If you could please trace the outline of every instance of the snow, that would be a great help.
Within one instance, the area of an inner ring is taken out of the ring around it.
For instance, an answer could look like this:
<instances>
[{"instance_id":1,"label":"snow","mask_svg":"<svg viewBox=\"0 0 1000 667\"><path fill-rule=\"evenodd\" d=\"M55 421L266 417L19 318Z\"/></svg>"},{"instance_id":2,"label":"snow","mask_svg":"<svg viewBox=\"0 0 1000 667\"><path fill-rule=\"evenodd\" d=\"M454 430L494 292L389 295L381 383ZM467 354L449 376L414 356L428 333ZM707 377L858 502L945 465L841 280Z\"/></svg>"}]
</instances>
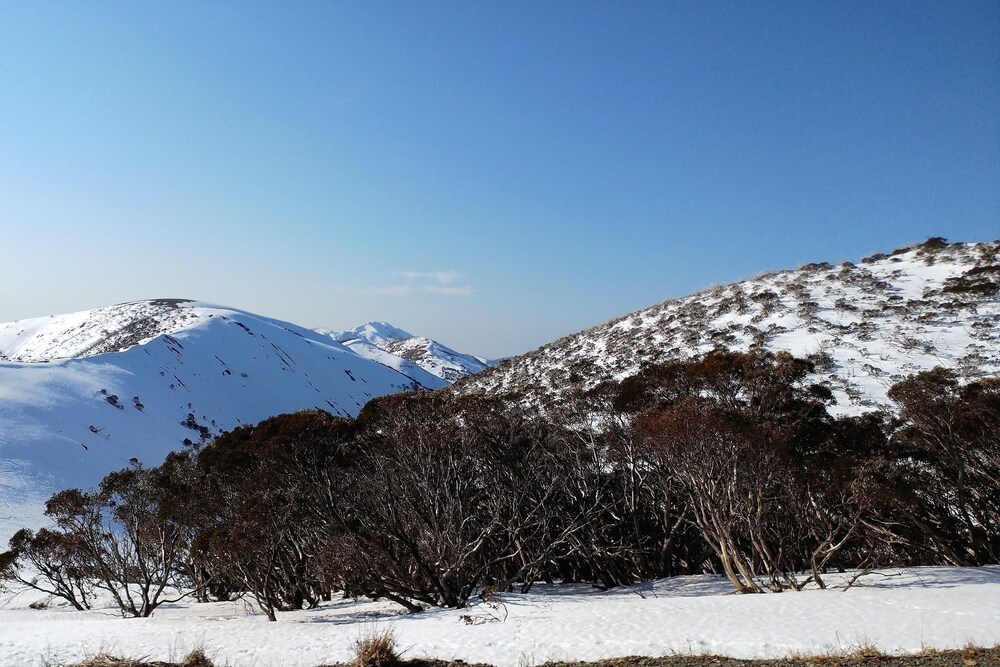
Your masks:
<instances>
[{"instance_id":1,"label":"snow","mask_svg":"<svg viewBox=\"0 0 1000 667\"><path fill-rule=\"evenodd\" d=\"M412 335L385 322L369 322L349 331L339 332L322 329L317 331L348 347L361 356L390 366L404 372L409 368L415 367L451 383L492 366L493 362L467 354L460 353L432 339Z\"/></svg>"},{"instance_id":2,"label":"snow","mask_svg":"<svg viewBox=\"0 0 1000 667\"><path fill-rule=\"evenodd\" d=\"M837 402L829 410L836 415L854 415L888 406L887 389L908 375L940 365L956 369L970 377L1000 374L1000 302L995 295L948 292L947 281L977 267L997 266L1000 242L977 244L955 244L935 250L917 246L880 259L863 260L859 265L811 265L712 288L683 298L667 301L562 339L460 383L459 392L518 392L557 395L576 384L570 379L573 368L590 366L600 371L585 378L584 388L590 388L606 378L621 380L636 373L644 364L700 356L718 347L745 351L756 345L773 352L786 351L800 357L828 352L832 363L813 374L811 381L828 386Z\"/></svg>"},{"instance_id":3,"label":"snow","mask_svg":"<svg viewBox=\"0 0 1000 667\"><path fill-rule=\"evenodd\" d=\"M847 575L829 575L831 589L756 595L736 595L724 579L709 575L678 577L639 586L600 592L583 585L540 585L528 594L504 594L498 607L481 603L466 609L430 610L412 616L393 603L343 599L314 609L280 614L275 624L243 602L197 604L187 601L160 608L150 619L121 619L110 606L81 613L56 604L38 611L27 606L42 596L32 591L0 595L0 664L34 665L68 662L103 652L152 660L177 659L201 645L216 664L294 667L349 660L356 639L389 627L406 657L429 657L491 663L500 667L540 664L549 660L590 660L631 655L714 654L743 658L836 653L870 645L892 654L1000 643L1000 565L980 568L921 568L881 571L864 576L854 588L843 590Z\"/></svg>"},{"instance_id":4,"label":"snow","mask_svg":"<svg viewBox=\"0 0 1000 667\"><path fill-rule=\"evenodd\" d=\"M413 335L386 322L378 321L372 321L359 326L348 332L343 332L344 335L352 334L374 343L388 342L395 340L401 340L413 337Z\"/></svg>"},{"instance_id":5,"label":"snow","mask_svg":"<svg viewBox=\"0 0 1000 667\"><path fill-rule=\"evenodd\" d=\"M0 488L0 547L19 528L43 525L42 510L48 495L62 488L95 486L106 473L129 465L131 458L156 466L169 451L182 448L185 439L195 441L284 412L317 407L342 416L354 416L370 398L414 387L441 388L448 383L414 364L387 356L372 360L318 332L232 308L179 300L154 300L124 304L67 315L0 324Z\"/></svg>"}]
</instances>

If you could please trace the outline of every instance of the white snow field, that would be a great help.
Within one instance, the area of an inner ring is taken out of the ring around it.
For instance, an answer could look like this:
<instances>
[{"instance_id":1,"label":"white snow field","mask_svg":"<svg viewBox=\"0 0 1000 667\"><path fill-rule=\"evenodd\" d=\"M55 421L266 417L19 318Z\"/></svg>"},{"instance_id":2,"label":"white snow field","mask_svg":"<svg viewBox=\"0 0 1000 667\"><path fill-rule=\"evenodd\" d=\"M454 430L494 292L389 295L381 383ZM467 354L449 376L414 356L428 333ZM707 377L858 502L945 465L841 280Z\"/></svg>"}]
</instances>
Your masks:
<instances>
[{"instance_id":1,"label":"white snow field","mask_svg":"<svg viewBox=\"0 0 1000 667\"><path fill-rule=\"evenodd\" d=\"M503 594L501 608L481 604L462 610L430 610L410 616L394 603L346 600L327 603L314 610L281 613L274 624L244 602L196 604L190 601L162 607L149 619L122 619L111 606L82 613L54 603L47 609L30 609L29 604L45 598L33 591L0 594L0 664L18 666L64 664L106 652L117 656L153 660L180 660L191 648L202 647L218 666L303 667L351 659L355 640L389 627L405 657L426 657L483 662L503 667L540 664L550 660L591 660L632 655L713 654L744 658L837 653L872 645L890 654L914 653L926 648L946 649L1000 644L1000 565L977 568L919 568L873 572L845 591L846 575L830 576L831 589L739 596L723 578L709 575L679 577L634 587L600 592L583 585L539 585L529 594Z\"/></svg>"},{"instance_id":2,"label":"white snow field","mask_svg":"<svg viewBox=\"0 0 1000 667\"><path fill-rule=\"evenodd\" d=\"M373 397L416 387L438 389L449 382L410 361L379 350L380 359L367 358L323 333L235 309L176 299L162 299L127 303L71 314L0 324L0 548L18 528L43 526L44 501L55 491L75 486L92 487L106 474L136 461L157 466L169 451L182 448L185 440L197 442L280 413L315 407L340 415L353 416Z\"/></svg>"}]
</instances>

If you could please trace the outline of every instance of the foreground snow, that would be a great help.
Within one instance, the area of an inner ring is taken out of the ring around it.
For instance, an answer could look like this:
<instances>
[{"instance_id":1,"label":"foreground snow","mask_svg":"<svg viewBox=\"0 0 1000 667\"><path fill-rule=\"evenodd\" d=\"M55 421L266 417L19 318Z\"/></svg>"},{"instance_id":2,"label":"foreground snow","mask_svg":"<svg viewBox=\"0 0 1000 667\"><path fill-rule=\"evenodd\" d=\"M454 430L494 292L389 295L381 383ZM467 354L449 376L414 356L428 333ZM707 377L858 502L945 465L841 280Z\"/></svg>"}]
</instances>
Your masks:
<instances>
[{"instance_id":1,"label":"foreground snow","mask_svg":"<svg viewBox=\"0 0 1000 667\"><path fill-rule=\"evenodd\" d=\"M793 593L740 596L721 578L712 576L679 577L629 589L597 592L585 586L543 586L526 595L506 594L500 609L482 605L462 610L435 610L408 616L395 604L365 601L338 601L313 610L281 614L277 623L270 623L243 602L203 604L185 603L164 607L151 619L121 619L111 607L84 613L61 607L33 611L28 605L42 597L34 592L8 593L0 597L0 665L38 665L73 661L102 652L153 660L178 659L193 647L202 646L217 664L296 667L350 659L355 640L389 625L406 657L457 658L509 667L555 660L589 660L630 655L658 656L679 653L709 653L745 658L840 652L870 644L893 654L916 652L926 647L945 649L973 644L990 646L1000 643L1000 565L981 568L921 568L875 572L844 592L844 577L829 577L837 588Z\"/></svg>"}]
</instances>

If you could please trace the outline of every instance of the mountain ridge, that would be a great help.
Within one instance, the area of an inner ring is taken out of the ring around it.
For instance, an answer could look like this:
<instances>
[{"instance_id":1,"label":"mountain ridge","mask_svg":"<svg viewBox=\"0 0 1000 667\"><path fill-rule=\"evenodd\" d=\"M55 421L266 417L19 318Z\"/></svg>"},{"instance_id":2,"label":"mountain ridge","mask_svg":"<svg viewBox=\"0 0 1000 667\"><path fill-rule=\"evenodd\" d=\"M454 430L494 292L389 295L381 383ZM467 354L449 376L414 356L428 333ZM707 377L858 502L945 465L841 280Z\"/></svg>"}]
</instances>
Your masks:
<instances>
[{"instance_id":1,"label":"mountain ridge","mask_svg":"<svg viewBox=\"0 0 1000 667\"><path fill-rule=\"evenodd\" d=\"M276 414L317 407L340 416L353 417L370 398L411 389L440 389L449 383L408 360L384 352L381 359L369 359L323 333L245 311L183 299L154 299L123 303L66 315L35 318L0 324L0 504L0 534L24 526L39 526L46 497L57 489L96 484L107 472L137 463L158 464L169 451L202 442L243 424L251 424Z\"/></svg>"},{"instance_id":2,"label":"mountain ridge","mask_svg":"<svg viewBox=\"0 0 1000 667\"><path fill-rule=\"evenodd\" d=\"M452 390L462 393L525 394L536 397L560 397L570 388L589 389L606 380L619 381L650 364L699 356L717 348L745 351L755 347L812 359L818 366L812 380L830 388L837 401L831 411L844 415L888 406L887 388L904 376L939 365L958 369L966 375L1000 374L1000 304L996 301L1000 288L1000 242L950 244L938 237L921 243L842 264L810 263L795 269L766 273L748 280L721 285L649 306L555 341L455 384Z\"/></svg>"}]
</instances>

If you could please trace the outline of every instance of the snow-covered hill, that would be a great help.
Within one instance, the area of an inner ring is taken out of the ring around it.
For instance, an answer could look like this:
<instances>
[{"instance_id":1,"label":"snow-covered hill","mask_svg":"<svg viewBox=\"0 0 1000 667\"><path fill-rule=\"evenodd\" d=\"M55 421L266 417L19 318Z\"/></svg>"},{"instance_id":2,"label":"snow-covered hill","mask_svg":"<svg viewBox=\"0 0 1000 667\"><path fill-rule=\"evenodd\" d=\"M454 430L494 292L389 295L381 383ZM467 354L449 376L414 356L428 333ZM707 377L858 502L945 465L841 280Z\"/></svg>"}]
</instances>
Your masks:
<instances>
[{"instance_id":1,"label":"snow-covered hill","mask_svg":"<svg viewBox=\"0 0 1000 667\"><path fill-rule=\"evenodd\" d=\"M386 354L413 364L450 383L479 372L493 365L489 360L458 352L436 341L423 337L418 337L384 322L369 322L352 330L343 332L326 332L335 340L349 347L362 356L387 363L385 359Z\"/></svg>"},{"instance_id":2,"label":"snow-covered hill","mask_svg":"<svg viewBox=\"0 0 1000 667\"><path fill-rule=\"evenodd\" d=\"M573 386L591 387L605 378L621 379L637 372L643 364L700 355L717 347L744 350L756 346L815 359L818 370L814 380L830 387L837 401L833 413L855 413L887 404L886 389L906 375L940 365L958 369L968 376L1000 374L1000 242L973 244L948 244L933 238L925 243L864 259L858 264L813 264L711 289L680 299L670 300L551 343L456 384L456 391L497 393L522 392L556 395Z\"/></svg>"},{"instance_id":3,"label":"snow-covered hill","mask_svg":"<svg viewBox=\"0 0 1000 667\"><path fill-rule=\"evenodd\" d=\"M39 523L44 500L54 491L69 486L92 486L106 473L135 461L157 465L167 452L271 415L316 406L340 415L354 415L372 397L415 387L437 389L448 383L412 363L372 360L320 333L239 310L175 299L163 299L128 303L68 315L32 319L0 325L0 545L5 544L13 529Z\"/></svg>"}]
</instances>

